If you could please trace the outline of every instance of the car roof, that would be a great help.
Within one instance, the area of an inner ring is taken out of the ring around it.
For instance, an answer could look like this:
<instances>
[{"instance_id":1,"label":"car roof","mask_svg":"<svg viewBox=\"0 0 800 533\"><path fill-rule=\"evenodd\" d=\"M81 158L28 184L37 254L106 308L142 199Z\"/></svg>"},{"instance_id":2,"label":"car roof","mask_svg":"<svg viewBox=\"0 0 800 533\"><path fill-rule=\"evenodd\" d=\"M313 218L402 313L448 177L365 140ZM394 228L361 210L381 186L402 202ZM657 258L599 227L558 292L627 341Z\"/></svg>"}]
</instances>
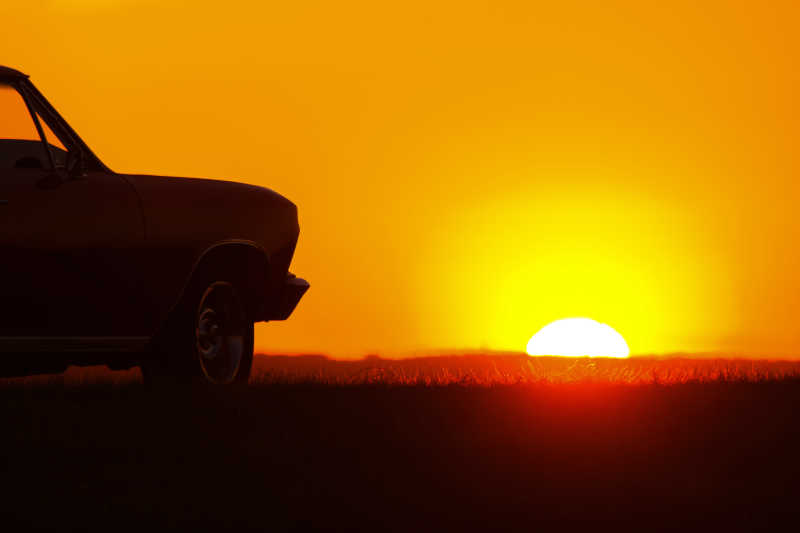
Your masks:
<instances>
[{"instance_id":1,"label":"car roof","mask_svg":"<svg viewBox=\"0 0 800 533\"><path fill-rule=\"evenodd\" d=\"M0 78L28 78L29 76L19 71L12 68L7 67L0 65Z\"/></svg>"}]
</instances>

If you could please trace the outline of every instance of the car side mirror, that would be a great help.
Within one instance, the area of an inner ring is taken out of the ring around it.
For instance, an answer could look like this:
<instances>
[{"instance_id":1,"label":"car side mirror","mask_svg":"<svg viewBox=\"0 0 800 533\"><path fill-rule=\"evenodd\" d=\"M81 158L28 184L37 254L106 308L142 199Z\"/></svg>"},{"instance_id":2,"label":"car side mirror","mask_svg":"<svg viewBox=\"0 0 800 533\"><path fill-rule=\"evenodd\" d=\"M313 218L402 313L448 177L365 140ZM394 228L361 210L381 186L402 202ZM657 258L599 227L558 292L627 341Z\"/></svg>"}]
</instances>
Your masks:
<instances>
[{"instance_id":1,"label":"car side mirror","mask_svg":"<svg viewBox=\"0 0 800 533\"><path fill-rule=\"evenodd\" d=\"M65 164L66 171L68 179L80 179L86 174L85 161L83 151L78 148L75 148L67 153Z\"/></svg>"}]
</instances>

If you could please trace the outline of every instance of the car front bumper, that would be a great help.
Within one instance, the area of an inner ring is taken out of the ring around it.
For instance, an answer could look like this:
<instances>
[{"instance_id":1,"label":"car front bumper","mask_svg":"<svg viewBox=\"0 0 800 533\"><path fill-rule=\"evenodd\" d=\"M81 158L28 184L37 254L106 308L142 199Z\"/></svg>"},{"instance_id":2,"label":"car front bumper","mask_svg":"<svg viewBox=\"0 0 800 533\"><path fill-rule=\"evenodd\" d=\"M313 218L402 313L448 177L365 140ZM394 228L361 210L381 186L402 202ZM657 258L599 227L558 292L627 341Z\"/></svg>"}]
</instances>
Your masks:
<instances>
[{"instance_id":1,"label":"car front bumper","mask_svg":"<svg viewBox=\"0 0 800 533\"><path fill-rule=\"evenodd\" d=\"M309 289L310 285L306 280L297 277L291 273L287 273L286 279L279 292L274 307L265 320L287 320L292 313L305 293Z\"/></svg>"}]
</instances>

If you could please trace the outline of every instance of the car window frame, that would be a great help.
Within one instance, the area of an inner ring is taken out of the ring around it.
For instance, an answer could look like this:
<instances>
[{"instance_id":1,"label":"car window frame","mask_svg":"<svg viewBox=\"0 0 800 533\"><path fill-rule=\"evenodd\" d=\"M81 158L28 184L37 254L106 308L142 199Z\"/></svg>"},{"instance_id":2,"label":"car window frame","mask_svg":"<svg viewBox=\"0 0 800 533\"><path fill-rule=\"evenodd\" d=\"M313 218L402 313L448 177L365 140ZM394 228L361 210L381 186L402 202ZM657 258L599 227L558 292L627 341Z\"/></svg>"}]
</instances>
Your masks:
<instances>
[{"instance_id":1,"label":"car window frame","mask_svg":"<svg viewBox=\"0 0 800 533\"><path fill-rule=\"evenodd\" d=\"M19 83L14 81L0 80L0 84L7 86L15 90L22 100L36 129L40 141L43 145L46 153L48 162L50 166L47 170L56 171L55 160L43 129L40 122L36 111L32 104L23 90Z\"/></svg>"},{"instance_id":2,"label":"car window frame","mask_svg":"<svg viewBox=\"0 0 800 533\"><path fill-rule=\"evenodd\" d=\"M52 153L53 146L48 142L46 134L41 126L43 120L50 131L58 140L63 146L67 153L76 150L86 152L76 140L73 135L62 126L63 121L57 113L51 113L48 108L44 104L41 99L36 97L35 91L30 91L30 83L26 80L22 80L18 82L18 90L28 106L30 112L34 118L37 128L48 152L48 156L52 159L51 165L54 171L60 168L55 164L56 160Z\"/></svg>"},{"instance_id":3,"label":"car window frame","mask_svg":"<svg viewBox=\"0 0 800 533\"><path fill-rule=\"evenodd\" d=\"M28 78L18 81L16 86L18 90L26 99L30 101L33 108L46 123L51 130L59 139L68 152L79 151L82 155L88 170L110 173L114 171L104 164L46 98Z\"/></svg>"}]
</instances>

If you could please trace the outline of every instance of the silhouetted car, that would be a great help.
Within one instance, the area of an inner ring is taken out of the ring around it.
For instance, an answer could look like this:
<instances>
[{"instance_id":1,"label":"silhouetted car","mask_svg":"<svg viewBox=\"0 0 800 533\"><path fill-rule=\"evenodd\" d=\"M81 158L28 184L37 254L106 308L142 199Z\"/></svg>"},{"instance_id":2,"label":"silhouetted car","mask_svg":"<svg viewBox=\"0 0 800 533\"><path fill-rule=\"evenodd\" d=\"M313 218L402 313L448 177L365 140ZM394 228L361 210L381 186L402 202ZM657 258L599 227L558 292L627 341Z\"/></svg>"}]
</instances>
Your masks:
<instances>
[{"instance_id":1,"label":"silhouetted car","mask_svg":"<svg viewBox=\"0 0 800 533\"><path fill-rule=\"evenodd\" d=\"M115 370L141 365L145 377L165 377L227 384L247 381L253 361L253 322L287 319L310 285L288 272L299 233L296 205L267 188L224 181L117 174L105 166L22 73L0 66L0 376L62 371L70 364L106 364Z\"/></svg>"}]
</instances>

